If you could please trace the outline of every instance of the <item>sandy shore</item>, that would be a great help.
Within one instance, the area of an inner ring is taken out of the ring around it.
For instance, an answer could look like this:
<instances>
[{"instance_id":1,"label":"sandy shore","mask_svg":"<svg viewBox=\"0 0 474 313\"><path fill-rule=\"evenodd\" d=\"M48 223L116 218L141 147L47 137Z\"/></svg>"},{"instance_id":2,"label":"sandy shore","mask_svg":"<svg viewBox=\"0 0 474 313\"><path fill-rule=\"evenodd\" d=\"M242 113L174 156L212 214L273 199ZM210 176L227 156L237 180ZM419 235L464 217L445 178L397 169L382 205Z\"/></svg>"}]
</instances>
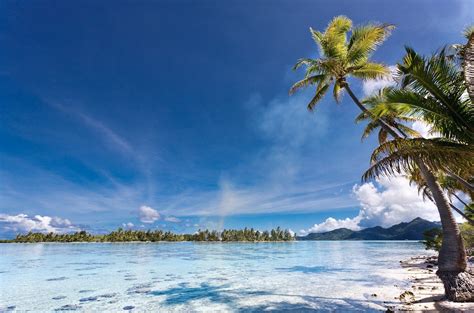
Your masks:
<instances>
[{"instance_id":1,"label":"sandy shore","mask_svg":"<svg viewBox=\"0 0 474 313\"><path fill-rule=\"evenodd\" d=\"M408 311L413 312L474 312L474 303L457 303L448 301L444 299L444 289L441 281L435 274L437 269L436 262L436 257L432 256L418 256L400 262L404 275L409 274L410 288L401 292L400 299L403 304L389 309L398 312L404 312ZM473 265L471 261L471 270Z\"/></svg>"}]
</instances>

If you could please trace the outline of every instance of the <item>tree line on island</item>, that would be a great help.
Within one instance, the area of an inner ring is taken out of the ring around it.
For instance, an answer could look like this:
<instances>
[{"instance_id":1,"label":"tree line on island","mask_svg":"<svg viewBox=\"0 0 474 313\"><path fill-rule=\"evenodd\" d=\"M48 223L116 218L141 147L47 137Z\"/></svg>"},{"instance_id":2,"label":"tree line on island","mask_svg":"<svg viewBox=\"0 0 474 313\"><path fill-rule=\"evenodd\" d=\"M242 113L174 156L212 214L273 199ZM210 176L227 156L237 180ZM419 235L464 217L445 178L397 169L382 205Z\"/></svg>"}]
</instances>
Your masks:
<instances>
[{"instance_id":1,"label":"tree line on island","mask_svg":"<svg viewBox=\"0 0 474 313\"><path fill-rule=\"evenodd\" d=\"M337 16L331 20L324 31L310 29L311 36L320 52L318 58L303 58L298 60L293 69L305 68L304 77L290 88L290 94L309 86L315 86L315 92L306 107L312 112L330 90L336 102L340 102L342 95L345 91L361 112L356 118L356 122L366 122L363 139L376 132L379 145L372 153L369 169L361 177L366 181L382 176L402 175L418 186L421 195L436 205L441 222L439 237L438 274L444 285L447 298L453 301L474 301L474 275L467 270L466 250L460 229L453 215L454 210L467 220L464 228L472 232L474 219L467 214L468 209L473 207L474 189L474 26L463 31L467 42L444 47L429 56L420 55L414 48L406 47L404 55L392 71L388 66L371 60L371 55L389 36L395 26L376 22L354 27L350 19L344 16ZM353 84L358 79L363 81L378 79L392 80L393 84L364 99L359 99L352 88ZM414 121L426 125L430 131L428 135L419 133L413 126Z\"/></svg>"},{"instance_id":2,"label":"tree line on island","mask_svg":"<svg viewBox=\"0 0 474 313\"><path fill-rule=\"evenodd\" d=\"M13 239L2 242L23 243L56 242L158 242L162 241L173 242L187 241L198 242L267 242L290 241L296 240L294 236L289 230L278 227L269 231L261 231L250 228L245 228L240 230L228 229L222 231L208 230L200 230L193 234L179 234L168 231L158 230L125 230L120 228L107 234L97 235L91 234L85 231L80 231L72 233L46 233L30 232L26 234L19 234Z\"/></svg>"}]
</instances>

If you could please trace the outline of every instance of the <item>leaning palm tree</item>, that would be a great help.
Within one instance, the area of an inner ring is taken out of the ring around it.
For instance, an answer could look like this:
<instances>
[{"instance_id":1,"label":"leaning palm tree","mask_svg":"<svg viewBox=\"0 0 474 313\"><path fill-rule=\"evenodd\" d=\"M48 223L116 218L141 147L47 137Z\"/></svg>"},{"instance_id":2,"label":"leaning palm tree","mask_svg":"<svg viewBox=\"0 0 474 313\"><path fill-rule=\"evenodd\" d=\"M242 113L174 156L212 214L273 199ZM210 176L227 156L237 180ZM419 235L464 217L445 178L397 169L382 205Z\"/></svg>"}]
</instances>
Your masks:
<instances>
[{"instance_id":1,"label":"leaning palm tree","mask_svg":"<svg viewBox=\"0 0 474 313\"><path fill-rule=\"evenodd\" d=\"M376 94L366 97L362 102L374 117L382 117L388 124L399 132L405 139L422 137L422 135L404 123L411 123L417 121L425 122L421 116L412 114L407 115L402 112L406 110L399 110L400 103L393 104L388 102L386 95L392 91L392 87L380 89ZM447 175L441 171L435 169L437 181L448 196L451 208L459 214L471 224L474 225L474 220L469 217L465 212L454 205L450 198L454 198L464 206L464 208L469 206L456 194L461 192L467 194L472 199L474 199L474 193L456 179ZM385 129L382 128L379 123L365 112L363 112L356 118L356 122L360 122L365 121L367 124L363 132L362 139L365 139L378 130L378 139L381 146L389 142L389 136ZM409 178L410 182L416 184L419 192L423 197L433 201L433 199L426 184L421 176L419 171L416 167L412 167L410 172L405 175ZM448 162L460 164L457 157L448 160ZM462 172L461 176L469 176L468 172ZM445 154L450 154L450 151L445 151ZM427 155L432 156L430 150Z\"/></svg>"},{"instance_id":2,"label":"leaning palm tree","mask_svg":"<svg viewBox=\"0 0 474 313\"><path fill-rule=\"evenodd\" d=\"M300 59L293 68L297 69L302 66L306 66L306 73L304 78L293 85L290 91L290 95L297 90L311 85L316 87L315 94L308 104L308 109L313 110L316 105L333 85L333 95L338 103L343 89L347 92L356 105L364 112L371 116L370 112L354 94L347 81L348 77L353 77L365 80L379 78L389 74L389 69L382 64L370 62L370 56L382 42L386 39L393 27L387 24L371 24L353 28L351 20L343 16L338 16L331 21L325 31L321 32L310 29L313 39L320 49L320 59ZM418 168L432 195L439 212L444 234L443 245L439 255L439 276L443 280L448 298L457 301L473 300L472 285L469 285L471 277L465 277L466 264L466 257L462 240L456 223L453 217L448 201L436 179L427 166L419 158L414 158L413 162ZM392 138L399 139L403 137L382 118L373 117ZM348 32L352 33L348 39ZM466 280L468 288L466 289Z\"/></svg>"},{"instance_id":3,"label":"leaning palm tree","mask_svg":"<svg viewBox=\"0 0 474 313\"><path fill-rule=\"evenodd\" d=\"M370 111L377 118L383 118L384 112L397 112L403 116L409 115L418 117L431 126L432 130L437 134L437 138L398 138L382 143L374 152L371 159L372 165L364 175L364 179L369 179L383 174L412 173L419 171L417 181L429 198L436 200L432 189L419 165L420 161L434 173L438 173L438 178L445 186L449 194L448 181L458 189L472 195L472 179L474 175L474 108L467 94L462 71L454 61L446 57L444 50L429 58L424 58L408 47L402 63L398 65L398 75L400 82L400 88L391 88L385 91L383 102L379 103L378 109ZM473 277L465 272L465 254L459 229L450 211L446 211L435 201L440 212L443 229L443 242L440 252L438 274L443 281L448 298L455 300L474 300L474 288ZM457 210L452 203L448 203L451 208Z\"/></svg>"}]
</instances>

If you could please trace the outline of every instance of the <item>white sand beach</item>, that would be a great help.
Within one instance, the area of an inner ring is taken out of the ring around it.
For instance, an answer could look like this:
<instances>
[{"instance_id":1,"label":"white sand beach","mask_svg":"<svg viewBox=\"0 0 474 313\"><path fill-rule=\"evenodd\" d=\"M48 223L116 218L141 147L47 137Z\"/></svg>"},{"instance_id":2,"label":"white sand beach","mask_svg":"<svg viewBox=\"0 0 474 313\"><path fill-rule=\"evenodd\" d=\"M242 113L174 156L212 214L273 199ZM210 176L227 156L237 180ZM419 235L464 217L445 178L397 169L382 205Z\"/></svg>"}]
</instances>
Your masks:
<instances>
[{"instance_id":1,"label":"white sand beach","mask_svg":"<svg viewBox=\"0 0 474 313\"><path fill-rule=\"evenodd\" d=\"M401 276L409 274L410 288L405 290L401 290L400 298L401 304L391 309L397 312L403 312L407 311L414 312L474 312L474 303L457 303L445 300L444 295L444 289L441 280L435 275L437 268L436 261L436 257L427 255L414 257L400 262L401 266ZM473 268L473 261L471 257L470 265L471 272Z\"/></svg>"}]
</instances>

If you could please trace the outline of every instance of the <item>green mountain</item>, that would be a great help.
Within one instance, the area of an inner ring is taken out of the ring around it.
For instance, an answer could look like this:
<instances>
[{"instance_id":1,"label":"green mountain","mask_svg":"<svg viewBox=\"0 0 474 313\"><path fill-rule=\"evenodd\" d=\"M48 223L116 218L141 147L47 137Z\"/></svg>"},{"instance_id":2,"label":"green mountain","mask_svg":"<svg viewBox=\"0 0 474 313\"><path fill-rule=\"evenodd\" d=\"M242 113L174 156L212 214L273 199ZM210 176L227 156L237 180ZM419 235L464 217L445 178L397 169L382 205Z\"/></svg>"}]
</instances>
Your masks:
<instances>
[{"instance_id":1,"label":"green mountain","mask_svg":"<svg viewBox=\"0 0 474 313\"><path fill-rule=\"evenodd\" d=\"M389 228L383 228L379 226L368 228L358 231L354 231L344 228L333 230L328 232L318 233L311 233L306 236L298 236L296 240L423 240L423 234L426 230L434 228L439 228L440 224L437 222L431 222L421 218L417 218L409 222L405 222L392 226Z\"/></svg>"}]
</instances>

